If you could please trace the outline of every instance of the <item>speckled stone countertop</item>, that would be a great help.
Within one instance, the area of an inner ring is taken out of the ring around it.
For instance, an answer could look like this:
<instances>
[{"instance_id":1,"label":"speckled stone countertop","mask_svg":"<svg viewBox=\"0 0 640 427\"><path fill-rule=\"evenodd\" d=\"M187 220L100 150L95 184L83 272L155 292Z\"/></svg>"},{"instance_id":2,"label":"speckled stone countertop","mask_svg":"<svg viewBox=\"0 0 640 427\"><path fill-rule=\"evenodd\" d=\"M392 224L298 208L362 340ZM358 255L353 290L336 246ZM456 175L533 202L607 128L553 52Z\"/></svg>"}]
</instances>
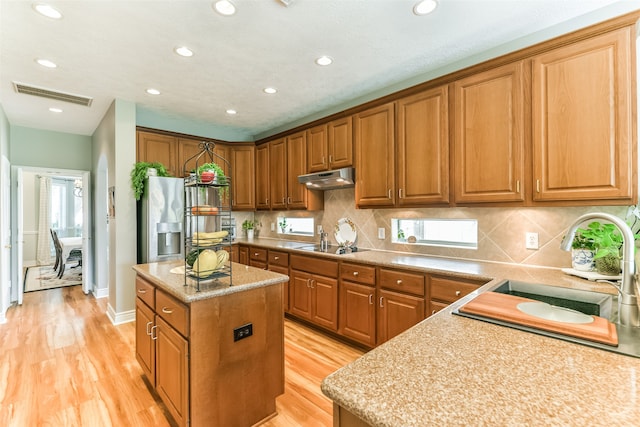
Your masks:
<instances>
[{"instance_id":1,"label":"speckled stone countertop","mask_svg":"<svg viewBox=\"0 0 640 427\"><path fill-rule=\"evenodd\" d=\"M189 279L189 285L185 286L185 274L172 273L171 270L185 266L183 261L164 262L134 265L133 269L141 276L148 280L161 289L172 295L184 303L188 303L242 291L258 287L269 286L288 281L288 276L232 262L232 277L231 282L228 276L213 281L204 281L200 283L200 291L197 290L193 282Z\"/></svg>"},{"instance_id":2,"label":"speckled stone countertop","mask_svg":"<svg viewBox=\"0 0 640 427\"><path fill-rule=\"evenodd\" d=\"M451 311L474 297L476 293L472 293L327 377L322 384L322 392L336 403L373 426L630 426L640 425L640 359L453 315ZM292 252L429 272L487 279L488 283L476 292L481 292L503 278L614 293L613 288L566 275L557 269L529 267L495 263L466 261L375 251L369 251L346 255L320 254L295 249L295 244L266 239L239 242L269 248L286 248Z\"/></svg>"}]
</instances>

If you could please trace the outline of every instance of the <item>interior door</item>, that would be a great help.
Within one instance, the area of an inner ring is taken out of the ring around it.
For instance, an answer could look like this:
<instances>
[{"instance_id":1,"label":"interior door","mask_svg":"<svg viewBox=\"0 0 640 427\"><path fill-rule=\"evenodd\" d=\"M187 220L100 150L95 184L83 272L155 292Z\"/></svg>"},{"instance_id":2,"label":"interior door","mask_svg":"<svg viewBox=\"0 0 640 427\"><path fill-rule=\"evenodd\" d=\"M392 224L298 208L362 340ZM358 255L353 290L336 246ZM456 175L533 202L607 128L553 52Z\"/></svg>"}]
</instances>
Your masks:
<instances>
[{"instance_id":1,"label":"interior door","mask_svg":"<svg viewBox=\"0 0 640 427\"><path fill-rule=\"evenodd\" d=\"M90 172L86 171L82 173L82 208L83 212L82 243L82 288L84 293L87 294L92 291L92 281L90 275L93 270L92 265L91 222L91 189Z\"/></svg>"},{"instance_id":2,"label":"interior door","mask_svg":"<svg viewBox=\"0 0 640 427\"><path fill-rule=\"evenodd\" d=\"M9 160L4 156L2 156L2 176L0 179L0 183L2 190L2 216L0 220L0 242L2 246L2 253L0 258L1 288L0 302L2 303L0 318L2 318L6 309L8 308L10 302L11 282L11 224L10 220L11 216L10 208L11 204L11 194L10 165Z\"/></svg>"},{"instance_id":3,"label":"interior door","mask_svg":"<svg viewBox=\"0 0 640 427\"><path fill-rule=\"evenodd\" d=\"M24 287L22 283L23 277L23 248L24 242L23 229L24 225L23 216L23 170L20 168L16 169L17 193L15 198L17 214L15 217L16 219L16 233L15 245L17 257L16 264L16 273L13 277L16 279L14 288L17 288L17 303L22 306Z\"/></svg>"}]
</instances>

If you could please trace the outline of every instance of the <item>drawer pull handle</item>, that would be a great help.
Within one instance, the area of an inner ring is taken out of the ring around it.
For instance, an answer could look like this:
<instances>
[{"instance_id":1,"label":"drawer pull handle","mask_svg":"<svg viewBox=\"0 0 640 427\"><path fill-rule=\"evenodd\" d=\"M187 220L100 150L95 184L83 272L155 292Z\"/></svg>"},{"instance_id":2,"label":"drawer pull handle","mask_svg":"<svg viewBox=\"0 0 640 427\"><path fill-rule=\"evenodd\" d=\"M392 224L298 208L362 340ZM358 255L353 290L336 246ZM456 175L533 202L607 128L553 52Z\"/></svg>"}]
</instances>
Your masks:
<instances>
[{"instance_id":1,"label":"drawer pull handle","mask_svg":"<svg viewBox=\"0 0 640 427\"><path fill-rule=\"evenodd\" d=\"M383 302L383 298L385 297L380 297L379 302L380 307L382 308L384 307Z\"/></svg>"},{"instance_id":2,"label":"drawer pull handle","mask_svg":"<svg viewBox=\"0 0 640 427\"><path fill-rule=\"evenodd\" d=\"M144 289L138 289L138 293L142 294L146 294L147 291Z\"/></svg>"},{"instance_id":3,"label":"drawer pull handle","mask_svg":"<svg viewBox=\"0 0 640 427\"><path fill-rule=\"evenodd\" d=\"M274 256L274 260L279 260L279 256Z\"/></svg>"},{"instance_id":4,"label":"drawer pull handle","mask_svg":"<svg viewBox=\"0 0 640 427\"><path fill-rule=\"evenodd\" d=\"M373 294L370 294L369 297L369 304L372 305L374 304L373 299Z\"/></svg>"},{"instance_id":5,"label":"drawer pull handle","mask_svg":"<svg viewBox=\"0 0 640 427\"><path fill-rule=\"evenodd\" d=\"M152 321L148 322L147 321L146 328L146 334L150 336L152 332L151 333L151 328L150 328L153 323Z\"/></svg>"},{"instance_id":6,"label":"drawer pull handle","mask_svg":"<svg viewBox=\"0 0 640 427\"><path fill-rule=\"evenodd\" d=\"M257 253L254 253L254 256L257 256L255 257L259 256L259 253L255 252Z\"/></svg>"},{"instance_id":7,"label":"drawer pull handle","mask_svg":"<svg viewBox=\"0 0 640 427\"><path fill-rule=\"evenodd\" d=\"M172 314L173 312L173 310L166 307L163 307L162 310L163 313L168 314Z\"/></svg>"},{"instance_id":8,"label":"drawer pull handle","mask_svg":"<svg viewBox=\"0 0 640 427\"><path fill-rule=\"evenodd\" d=\"M151 339L153 340L157 340L157 334L154 334L154 330L155 332L157 328L157 325L156 325L151 328Z\"/></svg>"},{"instance_id":9,"label":"drawer pull handle","mask_svg":"<svg viewBox=\"0 0 640 427\"><path fill-rule=\"evenodd\" d=\"M354 271L353 274L353 276L358 276L359 272L358 271Z\"/></svg>"},{"instance_id":10,"label":"drawer pull handle","mask_svg":"<svg viewBox=\"0 0 640 427\"><path fill-rule=\"evenodd\" d=\"M438 311L434 309L434 311L433 309L431 315L432 313L432 315L436 313Z\"/></svg>"},{"instance_id":11,"label":"drawer pull handle","mask_svg":"<svg viewBox=\"0 0 640 427\"><path fill-rule=\"evenodd\" d=\"M398 279L396 283L398 284L396 285L402 285L402 280L400 279Z\"/></svg>"},{"instance_id":12,"label":"drawer pull handle","mask_svg":"<svg viewBox=\"0 0 640 427\"><path fill-rule=\"evenodd\" d=\"M460 296L461 295L461 291L457 290L456 289L455 294L456 296Z\"/></svg>"}]
</instances>

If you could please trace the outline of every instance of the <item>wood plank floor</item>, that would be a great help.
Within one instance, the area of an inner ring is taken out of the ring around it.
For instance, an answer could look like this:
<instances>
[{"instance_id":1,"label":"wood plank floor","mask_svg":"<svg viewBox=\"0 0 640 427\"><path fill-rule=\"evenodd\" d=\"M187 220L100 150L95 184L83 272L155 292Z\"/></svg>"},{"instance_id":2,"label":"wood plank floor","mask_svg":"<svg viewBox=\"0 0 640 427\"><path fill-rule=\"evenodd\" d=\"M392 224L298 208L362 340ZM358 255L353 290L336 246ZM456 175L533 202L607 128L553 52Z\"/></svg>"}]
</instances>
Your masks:
<instances>
[{"instance_id":1,"label":"wood plank floor","mask_svg":"<svg viewBox=\"0 0 640 427\"><path fill-rule=\"evenodd\" d=\"M72 426L151 426L156 427L171 426L166 418L163 406L148 389L142 378L142 372L135 358L135 323L113 326L106 315L107 300L84 295L80 286L69 287L28 293L24 294L24 305L17 307L11 307L7 313L8 323L0 326L0 426L13 427ZM332 403L322 395L319 386L322 379L335 370L360 356L363 352L327 337L297 323L285 320L285 393L277 399L278 415L263 425L270 427L301 426L332 426Z\"/></svg>"}]
</instances>

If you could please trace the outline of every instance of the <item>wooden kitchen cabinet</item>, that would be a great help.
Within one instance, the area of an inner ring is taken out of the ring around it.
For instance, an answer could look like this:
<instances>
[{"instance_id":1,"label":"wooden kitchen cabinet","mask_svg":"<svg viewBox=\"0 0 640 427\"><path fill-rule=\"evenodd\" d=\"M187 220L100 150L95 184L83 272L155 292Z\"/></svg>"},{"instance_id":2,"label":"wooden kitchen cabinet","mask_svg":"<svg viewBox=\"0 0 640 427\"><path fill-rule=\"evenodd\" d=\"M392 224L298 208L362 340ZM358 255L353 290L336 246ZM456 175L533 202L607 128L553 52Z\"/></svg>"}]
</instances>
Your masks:
<instances>
[{"instance_id":1,"label":"wooden kitchen cabinet","mask_svg":"<svg viewBox=\"0 0 640 427\"><path fill-rule=\"evenodd\" d=\"M241 264L245 265L249 265L249 247L244 245L240 245L238 248L238 262Z\"/></svg>"},{"instance_id":2,"label":"wooden kitchen cabinet","mask_svg":"<svg viewBox=\"0 0 640 427\"><path fill-rule=\"evenodd\" d=\"M269 166L270 198L270 209L287 209L287 204L286 200L287 196L287 160L286 139L283 138L269 142Z\"/></svg>"},{"instance_id":3,"label":"wooden kitchen cabinet","mask_svg":"<svg viewBox=\"0 0 640 427\"><path fill-rule=\"evenodd\" d=\"M267 270L267 249L254 247L248 247L249 257L249 265L258 268Z\"/></svg>"},{"instance_id":4,"label":"wooden kitchen cabinet","mask_svg":"<svg viewBox=\"0 0 640 427\"><path fill-rule=\"evenodd\" d=\"M308 172L317 172L348 167L353 165L353 137L352 116L334 120L326 124L317 126L306 131L307 145L307 159Z\"/></svg>"},{"instance_id":5,"label":"wooden kitchen cabinet","mask_svg":"<svg viewBox=\"0 0 640 427\"><path fill-rule=\"evenodd\" d=\"M342 335L370 347L374 347L376 343L376 291L375 286L376 280L375 267L349 263L341 263L340 270L339 295L339 327L338 332Z\"/></svg>"},{"instance_id":6,"label":"wooden kitchen cabinet","mask_svg":"<svg viewBox=\"0 0 640 427\"><path fill-rule=\"evenodd\" d=\"M522 60L482 72L477 73L457 81L453 84L455 107L453 148L454 152L454 182L455 202L459 204L490 202L524 202L524 175L525 115L524 66Z\"/></svg>"},{"instance_id":7,"label":"wooden kitchen cabinet","mask_svg":"<svg viewBox=\"0 0 640 427\"><path fill-rule=\"evenodd\" d=\"M307 173L306 165L307 159L307 154L306 132L299 132L287 137L287 170L287 196L286 205L288 209L307 209L307 196L309 192L304 184L298 183L298 176Z\"/></svg>"},{"instance_id":8,"label":"wooden kitchen cabinet","mask_svg":"<svg viewBox=\"0 0 640 427\"><path fill-rule=\"evenodd\" d=\"M174 176L181 176L181 165L178 164L177 155L177 150L178 142L175 137L168 135L144 131L137 131L137 162L158 162L162 163L170 174Z\"/></svg>"},{"instance_id":9,"label":"wooden kitchen cabinet","mask_svg":"<svg viewBox=\"0 0 640 427\"><path fill-rule=\"evenodd\" d=\"M380 268L378 272L378 286L377 341L378 345L385 342L419 322L425 318L425 278L424 274L396 269Z\"/></svg>"},{"instance_id":10,"label":"wooden kitchen cabinet","mask_svg":"<svg viewBox=\"0 0 640 427\"><path fill-rule=\"evenodd\" d=\"M256 209L261 210L266 210L270 209L270 160L269 156L270 148L270 144L264 144L257 147L255 153L256 172L255 173L255 191Z\"/></svg>"},{"instance_id":11,"label":"wooden kitchen cabinet","mask_svg":"<svg viewBox=\"0 0 640 427\"><path fill-rule=\"evenodd\" d=\"M155 324L155 317L154 308L148 307L141 298L136 298L136 357L145 375L150 382L151 386L155 388L155 343L151 336L151 329Z\"/></svg>"},{"instance_id":12,"label":"wooden kitchen cabinet","mask_svg":"<svg viewBox=\"0 0 640 427\"><path fill-rule=\"evenodd\" d=\"M289 253L280 251L269 250L267 256L267 266L268 270L289 276ZM283 283L283 304L285 312L289 312L289 281Z\"/></svg>"},{"instance_id":13,"label":"wooden kitchen cabinet","mask_svg":"<svg viewBox=\"0 0 640 427\"><path fill-rule=\"evenodd\" d=\"M429 277L430 297L428 315L434 314L452 303L476 290L485 283L484 281L446 276L434 276Z\"/></svg>"},{"instance_id":14,"label":"wooden kitchen cabinet","mask_svg":"<svg viewBox=\"0 0 640 427\"><path fill-rule=\"evenodd\" d=\"M389 103L358 113L353 117L354 135L354 142L356 154L356 179L355 190L356 206L360 208L369 207L389 207L395 205L395 122L394 103Z\"/></svg>"},{"instance_id":15,"label":"wooden kitchen cabinet","mask_svg":"<svg viewBox=\"0 0 640 427\"><path fill-rule=\"evenodd\" d=\"M334 331L338 331L338 267L337 262L333 260L315 258L294 254L290 255L290 313L327 329Z\"/></svg>"},{"instance_id":16,"label":"wooden kitchen cabinet","mask_svg":"<svg viewBox=\"0 0 640 427\"><path fill-rule=\"evenodd\" d=\"M535 187L533 194L534 201L612 200L618 204L622 202L635 203L635 187L637 160L632 127L635 123L633 95L635 76L630 72L636 68L630 64L634 57L632 37L636 37L632 27L625 27L618 30L554 49L533 58L533 156Z\"/></svg>"},{"instance_id":17,"label":"wooden kitchen cabinet","mask_svg":"<svg viewBox=\"0 0 640 427\"><path fill-rule=\"evenodd\" d=\"M231 181L232 203L232 210L237 211L248 210L252 211L256 209L255 196L255 183L256 185L255 173L256 169L255 164L255 147L252 145L244 145L240 146L234 146L230 148Z\"/></svg>"},{"instance_id":18,"label":"wooden kitchen cabinet","mask_svg":"<svg viewBox=\"0 0 640 427\"><path fill-rule=\"evenodd\" d=\"M190 172L195 170L196 166L196 157L201 151L201 141L192 139L180 138L177 144L178 155L177 166L178 171L177 172L176 177L183 177L188 176ZM200 165L210 160L200 159L199 163Z\"/></svg>"},{"instance_id":19,"label":"wooden kitchen cabinet","mask_svg":"<svg viewBox=\"0 0 640 427\"><path fill-rule=\"evenodd\" d=\"M397 197L396 206L402 206L438 204L445 204L449 202L449 107L448 86L444 85L397 101L396 106L398 139L397 144Z\"/></svg>"}]
</instances>

